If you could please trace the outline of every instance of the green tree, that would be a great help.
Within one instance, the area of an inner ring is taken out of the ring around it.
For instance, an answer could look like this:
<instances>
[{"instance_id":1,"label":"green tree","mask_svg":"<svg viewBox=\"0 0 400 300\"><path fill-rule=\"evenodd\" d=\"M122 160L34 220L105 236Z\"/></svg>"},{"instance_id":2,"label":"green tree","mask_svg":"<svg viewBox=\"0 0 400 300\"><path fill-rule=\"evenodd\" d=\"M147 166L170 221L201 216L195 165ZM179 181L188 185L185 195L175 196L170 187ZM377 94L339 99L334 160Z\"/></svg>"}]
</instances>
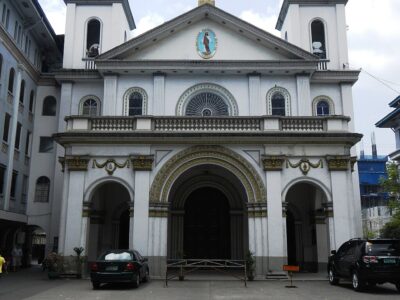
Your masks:
<instances>
[{"instance_id":1,"label":"green tree","mask_svg":"<svg viewBox=\"0 0 400 300\"><path fill-rule=\"evenodd\" d=\"M395 238L400 239L400 183L399 172L397 164L393 163L388 163L386 167L387 171L387 178L381 178L381 186L385 192L389 193L390 198L390 202L389 206L393 213L391 220L386 224L382 230L382 237L387 238Z\"/></svg>"}]
</instances>

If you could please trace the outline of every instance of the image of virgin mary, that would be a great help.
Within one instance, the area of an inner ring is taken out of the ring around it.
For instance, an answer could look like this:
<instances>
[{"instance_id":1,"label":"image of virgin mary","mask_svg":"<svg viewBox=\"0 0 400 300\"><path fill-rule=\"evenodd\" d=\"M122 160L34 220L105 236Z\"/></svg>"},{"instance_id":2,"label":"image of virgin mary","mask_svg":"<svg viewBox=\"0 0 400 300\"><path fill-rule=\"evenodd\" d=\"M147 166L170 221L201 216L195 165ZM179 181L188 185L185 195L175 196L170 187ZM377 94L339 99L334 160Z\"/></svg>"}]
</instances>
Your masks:
<instances>
[{"instance_id":1,"label":"image of virgin mary","mask_svg":"<svg viewBox=\"0 0 400 300\"><path fill-rule=\"evenodd\" d=\"M210 54L211 54L209 43L210 45L209 34L208 32L205 32L203 39L203 43L205 50L205 54L209 55Z\"/></svg>"}]
</instances>

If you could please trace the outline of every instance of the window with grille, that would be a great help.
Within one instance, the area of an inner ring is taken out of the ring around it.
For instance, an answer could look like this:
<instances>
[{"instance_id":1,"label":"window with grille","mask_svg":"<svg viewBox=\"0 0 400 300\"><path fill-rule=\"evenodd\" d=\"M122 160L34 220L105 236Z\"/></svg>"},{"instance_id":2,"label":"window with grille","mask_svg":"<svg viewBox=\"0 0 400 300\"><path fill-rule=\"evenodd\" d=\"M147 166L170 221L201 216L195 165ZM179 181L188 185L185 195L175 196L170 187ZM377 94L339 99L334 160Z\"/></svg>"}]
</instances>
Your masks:
<instances>
[{"instance_id":1,"label":"window with grille","mask_svg":"<svg viewBox=\"0 0 400 300\"><path fill-rule=\"evenodd\" d=\"M129 116L133 116L142 115L143 113L143 96L138 92L133 92L129 97L129 109L128 114Z\"/></svg>"},{"instance_id":2,"label":"window with grille","mask_svg":"<svg viewBox=\"0 0 400 300\"><path fill-rule=\"evenodd\" d=\"M286 114L285 103L286 105L285 97L280 93L278 92L274 94L271 99L271 112L273 116L285 116Z\"/></svg>"},{"instance_id":3,"label":"window with grille","mask_svg":"<svg viewBox=\"0 0 400 300\"><path fill-rule=\"evenodd\" d=\"M186 107L185 115L190 116L201 116L205 117L218 116L229 116L229 108L228 106L222 97L214 93L210 92L203 92L194 96L188 103Z\"/></svg>"},{"instance_id":4,"label":"window with grille","mask_svg":"<svg viewBox=\"0 0 400 300\"><path fill-rule=\"evenodd\" d=\"M40 177L36 180L35 195L34 201L37 202L49 202L50 181L50 179L44 176Z\"/></svg>"}]
</instances>

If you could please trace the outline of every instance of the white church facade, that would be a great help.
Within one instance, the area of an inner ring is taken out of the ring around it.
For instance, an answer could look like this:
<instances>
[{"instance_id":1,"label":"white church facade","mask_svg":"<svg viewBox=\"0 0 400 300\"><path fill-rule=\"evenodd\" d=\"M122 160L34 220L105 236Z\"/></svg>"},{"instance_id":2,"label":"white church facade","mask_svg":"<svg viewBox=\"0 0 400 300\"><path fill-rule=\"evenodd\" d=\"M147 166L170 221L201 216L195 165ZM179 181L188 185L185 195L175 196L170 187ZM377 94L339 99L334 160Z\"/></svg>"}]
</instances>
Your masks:
<instances>
[{"instance_id":1,"label":"white church facade","mask_svg":"<svg viewBox=\"0 0 400 300\"><path fill-rule=\"evenodd\" d=\"M298 264L303 271L314 272L325 268L330 250L337 249L345 240L361 236L361 209L354 146L362 136L354 132L352 86L357 81L359 71L349 70L344 0L284 0L277 25L283 36L279 38L216 7L213 1L199 1L198 7L135 38L128 38L135 25L128 0L92 1L66 0L67 16L62 68L48 74L48 84L41 87L37 94L29 179L28 224L39 226L47 233L47 249L54 249L66 256L75 254L72 248L82 246L89 261L93 260L107 248L134 248L149 259L152 276L163 276L167 259L181 258L243 259L249 250L256 257L256 274L262 276L281 271L284 264ZM48 178L48 201L37 202L36 194L46 188L40 177ZM49 105L54 114L42 117Z\"/></svg>"}]
</instances>

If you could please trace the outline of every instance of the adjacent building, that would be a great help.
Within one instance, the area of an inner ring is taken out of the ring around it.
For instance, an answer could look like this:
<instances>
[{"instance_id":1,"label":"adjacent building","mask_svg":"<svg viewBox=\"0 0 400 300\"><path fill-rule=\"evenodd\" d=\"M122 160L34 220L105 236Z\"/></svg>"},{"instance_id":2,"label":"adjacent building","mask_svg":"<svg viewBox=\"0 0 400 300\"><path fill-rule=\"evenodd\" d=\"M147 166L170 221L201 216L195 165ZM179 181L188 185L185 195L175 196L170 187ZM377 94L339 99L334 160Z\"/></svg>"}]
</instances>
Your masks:
<instances>
[{"instance_id":1,"label":"adjacent building","mask_svg":"<svg viewBox=\"0 0 400 300\"><path fill-rule=\"evenodd\" d=\"M67 11L62 67L39 72L41 80L36 87L29 176L27 214L23 214L28 225L40 227L46 234L47 250L55 249L67 257L74 254L73 248L81 245L88 260L93 260L101 251L111 248L135 248L148 258L153 276L162 276L168 258L243 259L248 249L255 255L257 276L281 272L283 263L299 264L302 271L314 272L325 269L329 253L348 239L362 236L360 193L354 146L362 137L354 132L352 86L358 79L359 71L349 70L345 12L346 0L284 0L276 27L283 33L279 38L216 7L214 1L199 1L199 6L131 40L130 33L136 27L128 0L102 1L65 0ZM10 210L10 198L7 193L3 205L4 212ZM6 174L12 173L7 164Z\"/></svg>"}]
</instances>

